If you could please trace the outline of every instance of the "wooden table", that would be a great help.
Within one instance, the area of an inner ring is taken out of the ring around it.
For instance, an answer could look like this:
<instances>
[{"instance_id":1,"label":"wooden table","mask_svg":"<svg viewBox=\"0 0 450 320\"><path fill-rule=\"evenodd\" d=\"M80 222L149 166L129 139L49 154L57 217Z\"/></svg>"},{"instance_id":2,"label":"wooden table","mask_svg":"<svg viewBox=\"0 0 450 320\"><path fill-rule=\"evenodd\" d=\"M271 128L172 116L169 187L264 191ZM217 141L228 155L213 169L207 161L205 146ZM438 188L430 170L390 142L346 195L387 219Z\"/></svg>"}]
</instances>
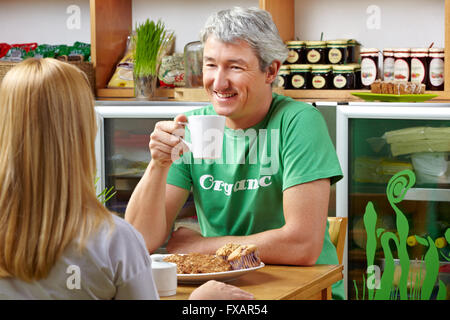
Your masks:
<instances>
[{"instance_id":1,"label":"wooden table","mask_svg":"<svg viewBox=\"0 0 450 320\"><path fill-rule=\"evenodd\" d=\"M237 279L229 282L229 283L253 294L255 299L266 300L322 300L331 299L331 285L344 278L342 274L343 269L343 265L318 265L307 267L276 265L267 265L262 268L244 275ZM187 299L192 291L200 285L178 284L177 294L169 297L161 297L162 300L183 300Z\"/></svg>"}]
</instances>

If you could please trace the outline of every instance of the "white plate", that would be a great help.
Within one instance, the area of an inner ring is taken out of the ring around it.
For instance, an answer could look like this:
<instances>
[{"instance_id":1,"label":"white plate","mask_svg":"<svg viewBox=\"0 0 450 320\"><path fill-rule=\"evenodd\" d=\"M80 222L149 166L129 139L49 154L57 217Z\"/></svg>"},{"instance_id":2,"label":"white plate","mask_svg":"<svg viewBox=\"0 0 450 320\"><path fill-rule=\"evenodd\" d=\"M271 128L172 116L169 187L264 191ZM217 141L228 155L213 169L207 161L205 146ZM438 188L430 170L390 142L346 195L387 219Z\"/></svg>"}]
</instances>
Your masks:
<instances>
[{"instance_id":1,"label":"white plate","mask_svg":"<svg viewBox=\"0 0 450 320\"><path fill-rule=\"evenodd\" d=\"M205 282L211 280L215 280L219 281L226 282L232 281L246 274L261 268L265 266L265 265L262 261L259 266L245 269L235 270L220 272L211 273L195 274L177 274L178 283L192 284L196 284ZM171 254L153 254L151 256L154 261L162 260L165 257Z\"/></svg>"}]
</instances>

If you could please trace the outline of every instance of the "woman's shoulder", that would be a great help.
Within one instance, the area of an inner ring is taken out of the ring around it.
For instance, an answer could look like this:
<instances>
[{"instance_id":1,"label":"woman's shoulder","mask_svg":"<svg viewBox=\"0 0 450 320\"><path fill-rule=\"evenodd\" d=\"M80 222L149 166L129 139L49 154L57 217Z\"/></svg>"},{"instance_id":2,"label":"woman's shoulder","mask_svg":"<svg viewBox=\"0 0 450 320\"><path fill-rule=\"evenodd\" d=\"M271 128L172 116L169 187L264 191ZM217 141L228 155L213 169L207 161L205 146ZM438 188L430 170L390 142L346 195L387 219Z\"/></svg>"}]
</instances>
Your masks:
<instances>
[{"instance_id":1,"label":"woman's shoulder","mask_svg":"<svg viewBox=\"0 0 450 320\"><path fill-rule=\"evenodd\" d=\"M90 254L99 258L104 259L116 258L121 259L130 259L134 257L142 256L145 257L149 255L143 237L140 232L133 227L130 223L115 214L111 214L112 221L104 221L100 226L96 232L89 237L85 247Z\"/></svg>"},{"instance_id":2,"label":"woman's shoulder","mask_svg":"<svg viewBox=\"0 0 450 320\"><path fill-rule=\"evenodd\" d=\"M110 238L111 243L125 245L145 246L145 242L140 232L133 226L127 221L125 219L114 214L112 214L112 218L113 224L107 230L107 234Z\"/></svg>"}]
</instances>

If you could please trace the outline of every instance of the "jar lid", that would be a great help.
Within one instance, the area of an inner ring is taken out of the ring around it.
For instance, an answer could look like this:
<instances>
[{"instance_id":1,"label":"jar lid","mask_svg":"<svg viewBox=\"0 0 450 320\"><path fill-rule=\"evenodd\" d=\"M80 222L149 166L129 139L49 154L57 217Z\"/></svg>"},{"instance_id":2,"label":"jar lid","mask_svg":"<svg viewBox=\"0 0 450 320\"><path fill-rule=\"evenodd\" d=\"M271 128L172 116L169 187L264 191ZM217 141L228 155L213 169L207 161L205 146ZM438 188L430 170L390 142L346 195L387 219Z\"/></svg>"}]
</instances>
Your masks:
<instances>
[{"instance_id":1,"label":"jar lid","mask_svg":"<svg viewBox=\"0 0 450 320\"><path fill-rule=\"evenodd\" d=\"M410 48L411 52L421 52L428 53L428 48L411 48L411 50Z\"/></svg>"},{"instance_id":2,"label":"jar lid","mask_svg":"<svg viewBox=\"0 0 450 320\"><path fill-rule=\"evenodd\" d=\"M348 40L348 44L353 45L360 45L360 43L355 39L348 39L347 42Z\"/></svg>"},{"instance_id":3,"label":"jar lid","mask_svg":"<svg viewBox=\"0 0 450 320\"><path fill-rule=\"evenodd\" d=\"M394 48L393 51L396 52L409 52L412 50L409 48Z\"/></svg>"},{"instance_id":4,"label":"jar lid","mask_svg":"<svg viewBox=\"0 0 450 320\"><path fill-rule=\"evenodd\" d=\"M361 48L360 51L360 53L377 53L380 51L376 48Z\"/></svg>"},{"instance_id":5,"label":"jar lid","mask_svg":"<svg viewBox=\"0 0 450 320\"><path fill-rule=\"evenodd\" d=\"M431 53L432 52L440 52L438 53L444 52L444 48L432 48L434 47L430 48L427 50Z\"/></svg>"},{"instance_id":6,"label":"jar lid","mask_svg":"<svg viewBox=\"0 0 450 320\"><path fill-rule=\"evenodd\" d=\"M311 65L307 64L292 64L294 65L290 65L290 69L293 70L300 70L309 71L311 69Z\"/></svg>"},{"instance_id":7,"label":"jar lid","mask_svg":"<svg viewBox=\"0 0 450 320\"><path fill-rule=\"evenodd\" d=\"M358 63L353 63L349 64L346 64L346 66L350 66L354 69L352 70L357 70L361 69L361 65Z\"/></svg>"},{"instance_id":8,"label":"jar lid","mask_svg":"<svg viewBox=\"0 0 450 320\"><path fill-rule=\"evenodd\" d=\"M288 45L304 45L305 43L305 41L297 40L294 40L290 41L286 41L285 44Z\"/></svg>"},{"instance_id":9,"label":"jar lid","mask_svg":"<svg viewBox=\"0 0 450 320\"><path fill-rule=\"evenodd\" d=\"M383 52L393 52L394 49L392 48L385 48L384 47Z\"/></svg>"},{"instance_id":10,"label":"jar lid","mask_svg":"<svg viewBox=\"0 0 450 320\"><path fill-rule=\"evenodd\" d=\"M335 65L331 68L333 68L333 71L348 72L353 72L354 70L354 66L352 65Z\"/></svg>"},{"instance_id":11,"label":"jar lid","mask_svg":"<svg viewBox=\"0 0 450 320\"><path fill-rule=\"evenodd\" d=\"M326 46L326 41L306 41L306 46L316 47L325 46Z\"/></svg>"},{"instance_id":12,"label":"jar lid","mask_svg":"<svg viewBox=\"0 0 450 320\"><path fill-rule=\"evenodd\" d=\"M329 65L312 65L311 67L311 71L314 72L327 72L331 70L331 66Z\"/></svg>"},{"instance_id":13,"label":"jar lid","mask_svg":"<svg viewBox=\"0 0 450 320\"><path fill-rule=\"evenodd\" d=\"M341 40L330 40L326 41L326 44L329 45L341 45L346 46L348 42L348 40L344 40L340 39Z\"/></svg>"}]
</instances>

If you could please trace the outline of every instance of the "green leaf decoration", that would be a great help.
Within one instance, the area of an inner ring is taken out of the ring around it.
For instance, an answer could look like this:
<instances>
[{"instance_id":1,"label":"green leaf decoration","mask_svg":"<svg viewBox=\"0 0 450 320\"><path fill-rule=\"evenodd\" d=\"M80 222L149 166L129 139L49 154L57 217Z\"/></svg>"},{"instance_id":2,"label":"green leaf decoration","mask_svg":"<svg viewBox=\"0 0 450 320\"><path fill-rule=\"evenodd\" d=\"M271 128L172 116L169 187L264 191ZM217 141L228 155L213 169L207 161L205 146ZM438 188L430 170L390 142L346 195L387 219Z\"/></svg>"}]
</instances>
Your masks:
<instances>
[{"instance_id":1,"label":"green leaf decoration","mask_svg":"<svg viewBox=\"0 0 450 320\"><path fill-rule=\"evenodd\" d=\"M378 228L377 231L377 237L379 238L381 235L385 230L384 228Z\"/></svg>"},{"instance_id":2,"label":"green leaf decoration","mask_svg":"<svg viewBox=\"0 0 450 320\"><path fill-rule=\"evenodd\" d=\"M416 235L415 236L418 243L424 246L428 246L429 245L427 239L424 238Z\"/></svg>"}]
</instances>

